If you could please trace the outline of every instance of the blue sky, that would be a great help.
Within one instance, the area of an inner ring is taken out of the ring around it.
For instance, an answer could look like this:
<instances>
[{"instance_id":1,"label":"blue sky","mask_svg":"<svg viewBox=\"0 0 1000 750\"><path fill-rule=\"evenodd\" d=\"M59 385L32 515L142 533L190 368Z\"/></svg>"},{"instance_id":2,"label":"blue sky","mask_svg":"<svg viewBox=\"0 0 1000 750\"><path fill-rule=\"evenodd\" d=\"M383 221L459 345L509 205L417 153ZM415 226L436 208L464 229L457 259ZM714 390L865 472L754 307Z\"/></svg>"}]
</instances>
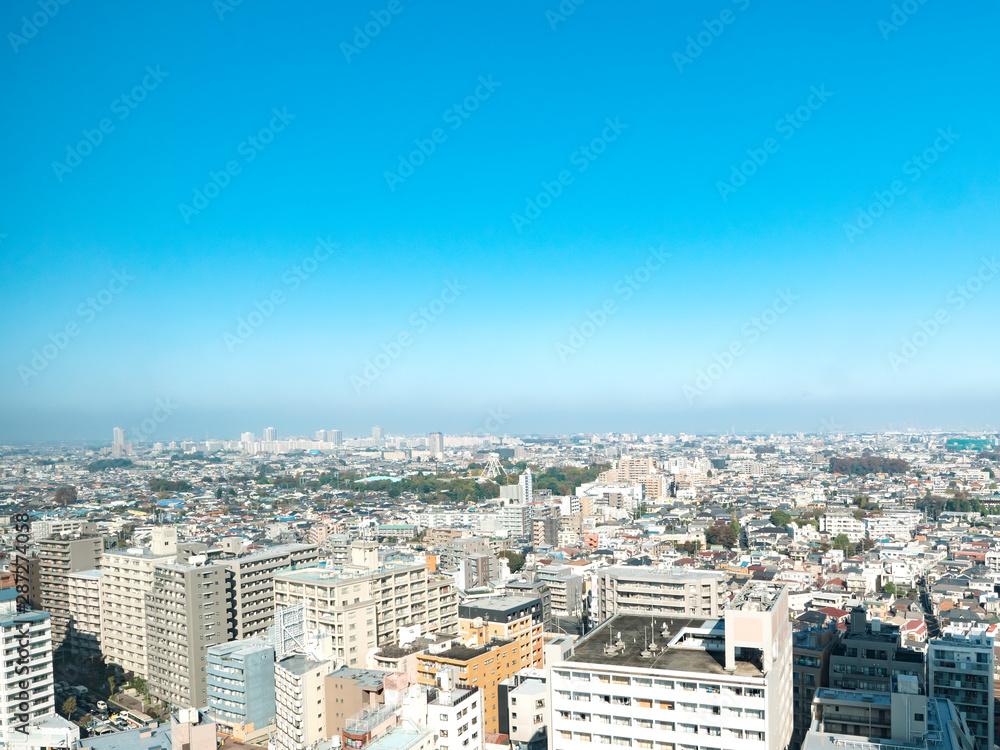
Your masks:
<instances>
[{"instance_id":1,"label":"blue sky","mask_svg":"<svg viewBox=\"0 0 1000 750\"><path fill-rule=\"evenodd\" d=\"M139 424L163 398L178 406L149 438L224 437L274 424L283 435L333 427L360 434L376 422L394 432L482 431L492 409L503 411L505 432L796 430L998 426L996 326L1000 278L994 279L1000 176L995 29L1000 9L989 3L766 4L758 1L653 3L363 2L272 4L250 0L155 6L13 1L0 12L0 89L7 116L0 120L0 251L4 261L0 369L0 441L109 437L113 424ZM282 298L270 314L238 327L275 292ZM379 358L402 333L409 343Z\"/></svg>"}]
</instances>

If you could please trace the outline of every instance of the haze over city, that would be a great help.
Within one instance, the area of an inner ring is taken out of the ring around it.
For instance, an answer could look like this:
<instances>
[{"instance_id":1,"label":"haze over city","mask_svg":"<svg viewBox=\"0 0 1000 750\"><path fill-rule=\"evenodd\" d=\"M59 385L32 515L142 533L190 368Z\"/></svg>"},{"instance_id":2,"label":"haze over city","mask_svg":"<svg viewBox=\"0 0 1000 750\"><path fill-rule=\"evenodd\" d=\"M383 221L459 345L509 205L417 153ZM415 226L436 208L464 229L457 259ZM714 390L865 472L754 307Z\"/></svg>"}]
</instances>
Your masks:
<instances>
[{"instance_id":1,"label":"haze over city","mask_svg":"<svg viewBox=\"0 0 1000 750\"><path fill-rule=\"evenodd\" d=\"M501 433L800 431L996 427L998 357L995 339L1000 136L996 130L997 6L990 4L780 5L752 1L610 4L395 3L392 8L361 2L284 7L219 1L174 7L13 3L2 16L9 49L0 58L0 92L13 113L3 120L0 230L5 308L0 353L0 441L103 439L113 425L141 420L164 398L177 405L160 436L227 439L266 423L294 435L331 425L361 435L376 421L393 433L477 432L493 408L508 414Z\"/></svg>"}]
</instances>

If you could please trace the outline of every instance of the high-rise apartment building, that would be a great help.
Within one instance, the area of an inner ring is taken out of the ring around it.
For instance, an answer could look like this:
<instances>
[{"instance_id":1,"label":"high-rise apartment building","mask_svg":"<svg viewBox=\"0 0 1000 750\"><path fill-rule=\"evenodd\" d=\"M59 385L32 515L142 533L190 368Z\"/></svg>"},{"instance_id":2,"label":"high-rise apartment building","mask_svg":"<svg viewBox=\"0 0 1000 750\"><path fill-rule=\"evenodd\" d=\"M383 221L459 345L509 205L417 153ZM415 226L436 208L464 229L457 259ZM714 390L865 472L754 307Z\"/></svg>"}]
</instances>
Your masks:
<instances>
[{"instance_id":1,"label":"high-rise apartment building","mask_svg":"<svg viewBox=\"0 0 1000 750\"><path fill-rule=\"evenodd\" d=\"M342 430L329 430L329 441L333 443L334 446L341 446L343 442Z\"/></svg>"},{"instance_id":2,"label":"high-rise apartment building","mask_svg":"<svg viewBox=\"0 0 1000 750\"><path fill-rule=\"evenodd\" d=\"M228 641L226 581L226 566L221 564L202 564L198 558L192 556L190 564L162 563L154 567L153 586L146 596L148 683L150 695L178 707L205 706L208 701L206 672L208 647Z\"/></svg>"},{"instance_id":3,"label":"high-rise apartment building","mask_svg":"<svg viewBox=\"0 0 1000 750\"><path fill-rule=\"evenodd\" d=\"M372 427L371 436L373 440L379 441L383 439L383 431L380 425L376 425Z\"/></svg>"},{"instance_id":4,"label":"high-rise apartment building","mask_svg":"<svg viewBox=\"0 0 1000 750\"><path fill-rule=\"evenodd\" d=\"M440 432L433 432L428 435L427 442L427 447L428 451L435 455L439 455L444 453L444 435Z\"/></svg>"},{"instance_id":5,"label":"high-rise apartment building","mask_svg":"<svg viewBox=\"0 0 1000 750\"><path fill-rule=\"evenodd\" d=\"M53 651L51 637L50 617L48 613L33 611L17 615L12 613L4 614L0 620L0 635L3 645L3 678L0 682L0 748L7 750L23 736L17 729L25 724L55 714L53 679ZM21 683L25 680L30 684L26 689Z\"/></svg>"},{"instance_id":6,"label":"high-rise apartment building","mask_svg":"<svg viewBox=\"0 0 1000 750\"><path fill-rule=\"evenodd\" d=\"M125 455L127 448L127 432L122 428L116 426L113 430L112 456L119 457Z\"/></svg>"},{"instance_id":7,"label":"high-rise apartment building","mask_svg":"<svg viewBox=\"0 0 1000 750\"><path fill-rule=\"evenodd\" d=\"M177 554L176 529L168 527L154 529L152 546L148 548L114 549L104 553L101 558L101 646L106 664L115 666L124 674L148 678L146 595L153 587L154 571L157 564L174 562Z\"/></svg>"},{"instance_id":8,"label":"high-rise apartment building","mask_svg":"<svg viewBox=\"0 0 1000 750\"><path fill-rule=\"evenodd\" d=\"M319 559L320 554L315 544L286 544L266 548L225 562L227 569L227 592L230 602L230 637L239 640L265 634L272 623L275 605L274 592L274 575L277 570L310 563Z\"/></svg>"},{"instance_id":9,"label":"high-rise apartment building","mask_svg":"<svg viewBox=\"0 0 1000 750\"><path fill-rule=\"evenodd\" d=\"M303 654L295 654L282 659L275 664L276 726L272 743L275 750L304 750L326 736L324 678L333 668L330 662L317 660Z\"/></svg>"},{"instance_id":10,"label":"high-rise apartment building","mask_svg":"<svg viewBox=\"0 0 1000 750\"><path fill-rule=\"evenodd\" d=\"M40 563L40 580L41 608L50 614L53 648L58 649L65 639L72 615L70 608L68 574L97 568L103 551L103 540L100 536L73 538L51 538L37 541Z\"/></svg>"},{"instance_id":11,"label":"high-rise apartment building","mask_svg":"<svg viewBox=\"0 0 1000 750\"><path fill-rule=\"evenodd\" d=\"M209 711L217 723L217 731L240 742L251 742L266 737L276 715L275 680L275 652L273 646L261 637L210 646L207 653L207 690Z\"/></svg>"},{"instance_id":12,"label":"high-rise apartment building","mask_svg":"<svg viewBox=\"0 0 1000 750\"><path fill-rule=\"evenodd\" d=\"M515 539L523 539L528 537L531 531L529 506L522 504L502 506L496 513L499 529L506 531Z\"/></svg>"},{"instance_id":13,"label":"high-rise apartment building","mask_svg":"<svg viewBox=\"0 0 1000 750\"><path fill-rule=\"evenodd\" d=\"M931 640L928 649L928 693L930 697L950 700L964 718L978 750L992 750L994 742L994 656L993 637L986 634L985 630L980 629L963 636L955 635Z\"/></svg>"},{"instance_id":14,"label":"high-rise apartment building","mask_svg":"<svg viewBox=\"0 0 1000 750\"><path fill-rule=\"evenodd\" d=\"M695 570L687 571L676 571L639 566L615 566L600 569L596 571L597 603L594 622L601 622L619 612L635 612L648 613L666 617L718 617L721 609L719 589L724 578L723 574L712 571Z\"/></svg>"},{"instance_id":15,"label":"high-rise apartment building","mask_svg":"<svg viewBox=\"0 0 1000 750\"><path fill-rule=\"evenodd\" d=\"M102 573L95 569L67 574L69 620L63 645L75 656L79 663L84 663L88 660L97 660L102 656L100 643L102 620L101 601L100 597Z\"/></svg>"},{"instance_id":16,"label":"high-rise apartment building","mask_svg":"<svg viewBox=\"0 0 1000 750\"><path fill-rule=\"evenodd\" d=\"M533 501L533 491L532 474L530 468L526 467L524 471L520 476L518 480L518 495L522 503L529 504Z\"/></svg>"},{"instance_id":17,"label":"high-rise apartment building","mask_svg":"<svg viewBox=\"0 0 1000 750\"><path fill-rule=\"evenodd\" d=\"M890 693L893 676L906 675L916 677L921 688L925 686L925 672L924 657L921 652L900 646L898 632L893 628L883 628L879 622L868 623L866 611L860 606L851 611L847 632L842 633L841 641L833 649L830 655L830 686L834 688Z\"/></svg>"},{"instance_id":18,"label":"high-rise apartment building","mask_svg":"<svg viewBox=\"0 0 1000 750\"><path fill-rule=\"evenodd\" d=\"M450 577L428 575L426 561L406 558L383 563L378 560L377 544L356 541L351 548L351 564L338 565L317 564L275 574L275 602L277 607L286 607L306 602L310 629L332 631L334 639L334 655L338 666L364 667L367 652L376 646L397 641L399 628L419 624L424 632L453 631L457 624L457 593Z\"/></svg>"},{"instance_id":19,"label":"high-rise apartment building","mask_svg":"<svg viewBox=\"0 0 1000 750\"><path fill-rule=\"evenodd\" d=\"M276 429L273 427L265 427L263 433L263 441L268 442L273 442L277 440Z\"/></svg>"},{"instance_id":20,"label":"high-rise apartment building","mask_svg":"<svg viewBox=\"0 0 1000 750\"><path fill-rule=\"evenodd\" d=\"M553 665L551 673L551 745L562 750L591 750L596 744L626 746L640 750L681 750L712 747L722 750L786 750L792 734L792 645L787 590L780 584L750 582L718 618L666 618L653 615L619 614L577 642L571 657Z\"/></svg>"}]
</instances>

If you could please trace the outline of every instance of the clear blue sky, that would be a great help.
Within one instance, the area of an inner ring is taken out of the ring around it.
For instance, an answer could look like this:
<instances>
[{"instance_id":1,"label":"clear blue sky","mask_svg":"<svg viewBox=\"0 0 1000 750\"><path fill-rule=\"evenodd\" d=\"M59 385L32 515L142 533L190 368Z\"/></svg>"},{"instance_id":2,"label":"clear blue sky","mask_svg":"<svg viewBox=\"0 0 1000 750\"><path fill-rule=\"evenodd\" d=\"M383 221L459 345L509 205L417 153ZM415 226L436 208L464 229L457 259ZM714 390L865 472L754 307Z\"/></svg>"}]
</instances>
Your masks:
<instances>
[{"instance_id":1,"label":"clear blue sky","mask_svg":"<svg viewBox=\"0 0 1000 750\"><path fill-rule=\"evenodd\" d=\"M0 13L0 88L5 114L0 123L0 226L4 305L0 354L0 441L110 436L113 424L134 425L153 413L158 397L177 405L150 438L228 436L274 424L282 435L332 427L359 434L375 423L397 432L486 430L491 408L504 414L499 432L797 430L997 426L999 276L958 300L960 286L997 253L1000 144L997 116L1000 11L994 3L913 2L893 20L893 4L714 2L615 4L588 0L560 20L558 3L380 1L294 4L198 2L162 5L69 2L52 15L36 2L10 0ZM402 332L410 343L372 381L359 385L369 361ZM276 290L282 300L246 340L234 342L239 323ZM890 206L861 231L847 230L879 192ZM612 311L584 342L570 336L608 301ZM941 310L945 321L909 351L902 344ZM642 283L634 281L653 247L670 256ZM211 171L226 185L195 210ZM338 244L306 273L319 236ZM418 140L433 153L398 171ZM355 29L368 23L379 34L354 48ZM557 197L526 214L545 182ZM728 368L707 369L733 345L739 353ZM68 324L77 334L56 348Z\"/></svg>"}]
</instances>

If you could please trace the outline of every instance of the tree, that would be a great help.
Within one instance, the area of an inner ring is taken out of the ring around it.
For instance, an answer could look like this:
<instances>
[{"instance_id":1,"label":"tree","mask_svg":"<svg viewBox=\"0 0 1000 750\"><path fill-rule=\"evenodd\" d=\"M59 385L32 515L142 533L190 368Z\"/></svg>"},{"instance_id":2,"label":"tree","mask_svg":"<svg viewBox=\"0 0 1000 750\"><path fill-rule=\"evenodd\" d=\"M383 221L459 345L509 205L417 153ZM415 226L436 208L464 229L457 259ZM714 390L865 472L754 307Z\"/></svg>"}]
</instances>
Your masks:
<instances>
[{"instance_id":1,"label":"tree","mask_svg":"<svg viewBox=\"0 0 1000 750\"><path fill-rule=\"evenodd\" d=\"M62 712L70 719L72 719L72 715L77 711L77 701L75 697L70 697L62 704Z\"/></svg>"},{"instance_id":2,"label":"tree","mask_svg":"<svg viewBox=\"0 0 1000 750\"><path fill-rule=\"evenodd\" d=\"M733 530L734 534L739 538L741 531L741 527L738 521L733 517L728 523L729 527Z\"/></svg>"},{"instance_id":3,"label":"tree","mask_svg":"<svg viewBox=\"0 0 1000 750\"><path fill-rule=\"evenodd\" d=\"M54 502L58 505L65 505L77 502L78 497L78 493L75 487L70 486L60 488L55 492Z\"/></svg>"},{"instance_id":4,"label":"tree","mask_svg":"<svg viewBox=\"0 0 1000 750\"><path fill-rule=\"evenodd\" d=\"M716 524L706 528L705 533L706 543L709 545L720 545L730 550L737 542L737 536L731 527L727 524Z\"/></svg>"},{"instance_id":5,"label":"tree","mask_svg":"<svg viewBox=\"0 0 1000 750\"><path fill-rule=\"evenodd\" d=\"M775 509L770 515L769 519L771 524L777 527L786 527L792 520L792 516L788 513L779 509Z\"/></svg>"},{"instance_id":6,"label":"tree","mask_svg":"<svg viewBox=\"0 0 1000 750\"><path fill-rule=\"evenodd\" d=\"M87 712L81 719L79 723L85 727L94 719L93 715Z\"/></svg>"},{"instance_id":7,"label":"tree","mask_svg":"<svg viewBox=\"0 0 1000 750\"><path fill-rule=\"evenodd\" d=\"M223 488L219 487L216 491L216 495L215 495L217 499L221 499L223 496Z\"/></svg>"},{"instance_id":8,"label":"tree","mask_svg":"<svg viewBox=\"0 0 1000 750\"><path fill-rule=\"evenodd\" d=\"M113 697L115 692L116 682L114 675L107 677L107 679L109 686L109 696Z\"/></svg>"},{"instance_id":9,"label":"tree","mask_svg":"<svg viewBox=\"0 0 1000 750\"><path fill-rule=\"evenodd\" d=\"M895 584L891 581L886 583L883 587L883 591L888 594L893 595L897 594Z\"/></svg>"},{"instance_id":10,"label":"tree","mask_svg":"<svg viewBox=\"0 0 1000 750\"><path fill-rule=\"evenodd\" d=\"M520 570L523 566L525 561L522 555L512 550L503 550L497 556L506 558L509 562L510 571L514 573Z\"/></svg>"},{"instance_id":11,"label":"tree","mask_svg":"<svg viewBox=\"0 0 1000 750\"><path fill-rule=\"evenodd\" d=\"M141 695L148 696L148 683L146 679L138 676L133 676L127 685Z\"/></svg>"}]
</instances>

